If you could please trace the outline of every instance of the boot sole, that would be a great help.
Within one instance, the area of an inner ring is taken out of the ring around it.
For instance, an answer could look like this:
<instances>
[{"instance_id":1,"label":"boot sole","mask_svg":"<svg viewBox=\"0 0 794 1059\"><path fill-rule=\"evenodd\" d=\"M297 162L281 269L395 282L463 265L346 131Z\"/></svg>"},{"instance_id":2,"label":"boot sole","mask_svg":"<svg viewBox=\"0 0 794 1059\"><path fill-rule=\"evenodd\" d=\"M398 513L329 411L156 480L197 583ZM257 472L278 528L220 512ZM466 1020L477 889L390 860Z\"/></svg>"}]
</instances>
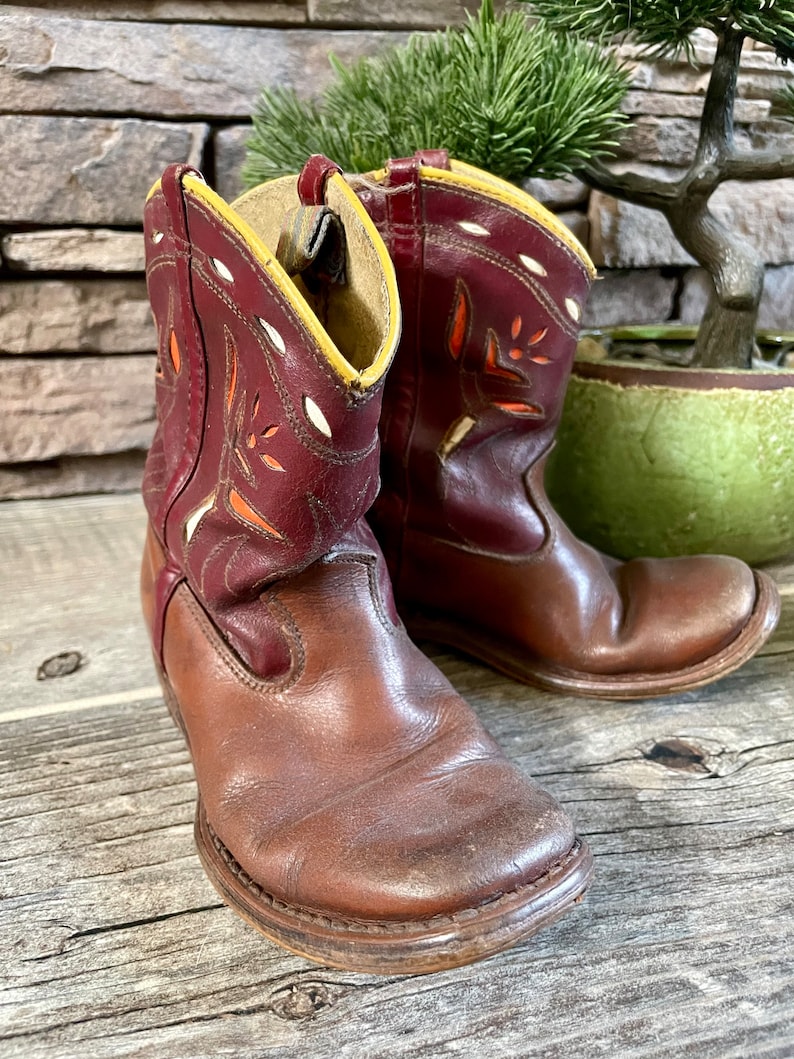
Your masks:
<instances>
[{"instance_id":1,"label":"boot sole","mask_svg":"<svg viewBox=\"0 0 794 1059\"><path fill-rule=\"evenodd\" d=\"M666 673L592 674L554 666L535 659L515 657L502 642L458 625L444 617L436 617L424 611L400 609L401 616L413 640L427 640L456 649L521 682L549 690L587 697L620 700L651 698L694 689L710 683L734 671L755 655L774 630L780 617L781 603L775 583L766 573L754 571L757 592L755 606L747 623L735 639L717 653L689 667Z\"/></svg>"},{"instance_id":2,"label":"boot sole","mask_svg":"<svg viewBox=\"0 0 794 1059\"><path fill-rule=\"evenodd\" d=\"M593 857L587 844L578 838L569 852L544 875L524 886L479 906L419 921L363 921L323 915L278 901L247 875L211 827L199 795L194 830L199 857L209 879L225 903L264 936L296 954L325 965L349 971L379 974L422 974L457 967L491 956L522 941L559 919L571 906L581 901L593 875ZM164 698L175 723L189 744L178 703L166 676L159 672Z\"/></svg>"}]
</instances>

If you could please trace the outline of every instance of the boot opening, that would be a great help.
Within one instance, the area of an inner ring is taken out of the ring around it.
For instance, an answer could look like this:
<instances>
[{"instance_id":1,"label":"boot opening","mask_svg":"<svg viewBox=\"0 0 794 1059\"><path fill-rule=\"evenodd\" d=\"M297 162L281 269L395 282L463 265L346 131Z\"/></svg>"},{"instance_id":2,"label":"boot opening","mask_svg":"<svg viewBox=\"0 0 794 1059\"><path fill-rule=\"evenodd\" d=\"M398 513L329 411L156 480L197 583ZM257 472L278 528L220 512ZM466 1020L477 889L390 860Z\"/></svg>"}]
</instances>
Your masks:
<instances>
[{"instance_id":1,"label":"boot opening","mask_svg":"<svg viewBox=\"0 0 794 1059\"><path fill-rule=\"evenodd\" d=\"M393 270L386 251L357 199L339 174L329 177L326 187L326 204L339 219L344 230L344 260L341 279L307 282L300 274L292 275L292 281L350 368L357 373L366 373L370 384L384 373L392 358L399 326L399 310ZM231 206L273 253L279 244L285 219L301 209L295 177L286 177L257 186L234 202Z\"/></svg>"}]
</instances>

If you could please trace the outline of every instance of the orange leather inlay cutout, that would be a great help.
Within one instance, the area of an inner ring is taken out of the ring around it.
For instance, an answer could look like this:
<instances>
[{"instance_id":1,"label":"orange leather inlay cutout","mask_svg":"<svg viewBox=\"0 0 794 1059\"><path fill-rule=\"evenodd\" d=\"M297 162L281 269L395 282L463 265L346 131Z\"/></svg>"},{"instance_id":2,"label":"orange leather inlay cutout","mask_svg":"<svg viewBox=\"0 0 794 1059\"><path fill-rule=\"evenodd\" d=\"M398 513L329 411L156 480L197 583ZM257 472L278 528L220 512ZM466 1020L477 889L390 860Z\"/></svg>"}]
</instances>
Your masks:
<instances>
[{"instance_id":1,"label":"orange leather inlay cutout","mask_svg":"<svg viewBox=\"0 0 794 1059\"><path fill-rule=\"evenodd\" d=\"M258 413L260 405L260 396L258 392L254 399L252 410L252 418L256 417Z\"/></svg>"},{"instance_id":2,"label":"orange leather inlay cutout","mask_svg":"<svg viewBox=\"0 0 794 1059\"><path fill-rule=\"evenodd\" d=\"M495 406L511 414L521 416L542 417L544 413L540 406L521 402L494 402Z\"/></svg>"},{"instance_id":3,"label":"orange leather inlay cutout","mask_svg":"<svg viewBox=\"0 0 794 1059\"><path fill-rule=\"evenodd\" d=\"M487 373L510 379L520 379L523 377L516 373L500 366L497 361L498 351L498 344L495 335L489 331L485 363L485 368Z\"/></svg>"},{"instance_id":4,"label":"orange leather inlay cutout","mask_svg":"<svg viewBox=\"0 0 794 1059\"><path fill-rule=\"evenodd\" d=\"M261 454L261 458L266 465L271 469L277 471L285 471L284 467L272 456L268 454Z\"/></svg>"},{"instance_id":5,"label":"orange leather inlay cutout","mask_svg":"<svg viewBox=\"0 0 794 1059\"><path fill-rule=\"evenodd\" d=\"M175 333L172 329L170 336L169 348L171 358L175 372L179 373L181 365L181 355Z\"/></svg>"},{"instance_id":6,"label":"orange leather inlay cutout","mask_svg":"<svg viewBox=\"0 0 794 1059\"><path fill-rule=\"evenodd\" d=\"M509 351L509 355L512 360L520 360L523 354L523 352L520 347L514 347Z\"/></svg>"},{"instance_id":7,"label":"orange leather inlay cutout","mask_svg":"<svg viewBox=\"0 0 794 1059\"><path fill-rule=\"evenodd\" d=\"M279 429L278 425L271 425L262 433L262 437L267 438L273 437L277 433Z\"/></svg>"},{"instance_id":8,"label":"orange leather inlay cutout","mask_svg":"<svg viewBox=\"0 0 794 1059\"><path fill-rule=\"evenodd\" d=\"M541 354L537 354L530 358L532 362L539 364L547 364L551 362L549 357Z\"/></svg>"},{"instance_id":9,"label":"orange leather inlay cutout","mask_svg":"<svg viewBox=\"0 0 794 1059\"><path fill-rule=\"evenodd\" d=\"M455 360L459 359L463 349L467 331L469 316L468 300L465 289L462 283L458 281L451 324L448 335L448 348L450 353Z\"/></svg>"},{"instance_id":10,"label":"orange leather inlay cutout","mask_svg":"<svg viewBox=\"0 0 794 1059\"><path fill-rule=\"evenodd\" d=\"M282 540L283 536L280 532L264 520L262 516L258 514L236 490L231 488L228 495L229 502L234 512L243 520L263 530L268 534L278 540Z\"/></svg>"},{"instance_id":11,"label":"orange leather inlay cutout","mask_svg":"<svg viewBox=\"0 0 794 1059\"><path fill-rule=\"evenodd\" d=\"M229 372L230 376L229 386L227 396L227 409L231 408L236 388L238 368L237 353L235 346L230 343L228 347L228 351L230 360Z\"/></svg>"},{"instance_id":12,"label":"orange leather inlay cutout","mask_svg":"<svg viewBox=\"0 0 794 1059\"><path fill-rule=\"evenodd\" d=\"M543 327L545 328L540 329L533 334L528 341L528 345L531 346L538 344L546 335L548 331L548 327Z\"/></svg>"},{"instance_id":13,"label":"orange leather inlay cutout","mask_svg":"<svg viewBox=\"0 0 794 1059\"><path fill-rule=\"evenodd\" d=\"M254 448L257 441L256 437L254 433L250 433L247 438L246 444L250 448Z\"/></svg>"},{"instance_id":14,"label":"orange leather inlay cutout","mask_svg":"<svg viewBox=\"0 0 794 1059\"><path fill-rule=\"evenodd\" d=\"M522 324L522 319L520 315L517 315L514 319L511 328L511 337L515 340L518 336L521 330Z\"/></svg>"}]
</instances>

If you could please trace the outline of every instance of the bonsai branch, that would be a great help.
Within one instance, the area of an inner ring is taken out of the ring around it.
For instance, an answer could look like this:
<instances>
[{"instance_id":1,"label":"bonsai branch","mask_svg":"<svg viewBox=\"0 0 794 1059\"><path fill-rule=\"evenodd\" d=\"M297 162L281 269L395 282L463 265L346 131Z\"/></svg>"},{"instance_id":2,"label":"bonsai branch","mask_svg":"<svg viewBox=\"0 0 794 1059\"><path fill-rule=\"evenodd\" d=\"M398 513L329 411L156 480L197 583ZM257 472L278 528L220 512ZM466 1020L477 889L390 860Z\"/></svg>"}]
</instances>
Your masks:
<instances>
[{"instance_id":1,"label":"bonsai branch","mask_svg":"<svg viewBox=\"0 0 794 1059\"><path fill-rule=\"evenodd\" d=\"M664 211L678 196L680 191L680 183L667 181L650 176L628 172L624 173L615 172L599 161L594 160L589 163L583 172L589 184L604 193L644 206Z\"/></svg>"},{"instance_id":2,"label":"bonsai branch","mask_svg":"<svg viewBox=\"0 0 794 1059\"><path fill-rule=\"evenodd\" d=\"M772 152L764 152L756 154L734 154L724 163L724 179L743 181L774 179L794 177L794 153L782 155Z\"/></svg>"}]
</instances>

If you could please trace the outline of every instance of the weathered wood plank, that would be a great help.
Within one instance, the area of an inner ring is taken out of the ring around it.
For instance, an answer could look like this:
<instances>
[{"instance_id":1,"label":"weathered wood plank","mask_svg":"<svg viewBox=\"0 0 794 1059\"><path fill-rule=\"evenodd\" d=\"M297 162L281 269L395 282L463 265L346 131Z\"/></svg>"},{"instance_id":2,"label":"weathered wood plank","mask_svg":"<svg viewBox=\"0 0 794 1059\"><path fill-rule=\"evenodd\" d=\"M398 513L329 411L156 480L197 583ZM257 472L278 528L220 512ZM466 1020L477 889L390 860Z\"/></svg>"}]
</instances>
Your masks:
<instances>
[{"instance_id":1,"label":"weathered wood plank","mask_svg":"<svg viewBox=\"0 0 794 1059\"><path fill-rule=\"evenodd\" d=\"M385 44L405 36L375 30L364 33L345 30L268 29L233 25L107 21L62 17L51 12L43 15L0 15L0 112L20 113L148 115L173 118L248 118L263 84L290 85L303 94L314 94L330 79L331 71L327 56L330 49L343 61L380 50ZM56 145L49 143L50 156L56 154Z\"/></svg>"},{"instance_id":2,"label":"weathered wood plank","mask_svg":"<svg viewBox=\"0 0 794 1059\"><path fill-rule=\"evenodd\" d=\"M0 376L0 464L54 459L67 455L89 455L147 449L153 437L155 418L154 377L155 355L134 355L121 357L86 357L16 358L3 360Z\"/></svg>"},{"instance_id":3,"label":"weathered wood plank","mask_svg":"<svg viewBox=\"0 0 794 1059\"><path fill-rule=\"evenodd\" d=\"M143 233L108 229L71 228L13 233L4 236L0 242L3 261L11 270L27 272L143 272L145 265Z\"/></svg>"},{"instance_id":4,"label":"weathered wood plank","mask_svg":"<svg viewBox=\"0 0 794 1059\"><path fill-rule=\"evenodd\" d=\"M33 355L44 352L116 354L156 350L156 337L144 280L140 278L54 280L24 279L0 284L0 354Z\"/></svg>"},{"instance_id":5,"label":"weathered wood plank","mask_svg":"<svg viewBox=\"0 0 794 1059\"><path fill-rule=\"evenodd\" d=\"M17 113L0 116L0 142L14 145L14 150L5 152L0 163L0 224L34 223L56 225L86 224L105 225L139 225L146 195L167 164L183 160L200 167L209 127L196 121L182 124L127 119L37 116ZM84 40L91 39L91 23L83 25ZM46 100L40 99L37 107L46 109Z\"/></svg>"},{"instance_id":6,"label":"weathered wood plank","mask_svg":"<svg viewBox=\"0 0 794 1059\"><path fill-rule=\"evenodd\" d=\"M137 612L136 568L144 517L138 497L0 504L0 536L5 545L0 587L15 604L0 611L0 649L7 658L4 706L31 711L20 719L0 721L0 859L4 900L0 906L0 954L7 972L0 993L0 1041L9 1059L61 1059L65 1055L182 1057L199 1056L411 1059L462 1053L497 1059L583 1055L607 1059L693 1055L703 1059L785 1056L794 1052L794 918L790 834L794 825L791 645L758 659L715 686L663 700L634 703L589 702L530 690L448 652L433 653L513 758L566 803L597 854L597 880L582 906L537 938L483 964L422 978L380 978L326 970L276 949L218 903L191 849L193 786L185 747L153 690L148 648ZM69 631L78 633L90 663L69 676L36 682L32 662L48 651L75 645ZM787 616L794 610L794 567L779 563ZM97 700L65 714L52 711L93 693Z\"/></svg>"},{"instance_id":7,"label":"weathered wood plank","mask_svg":"<svg viewBox=\"0 0 794 1059\"><path fill-rule=\"evenodd\" d=\"M0 610L0 655L4 660L4 691L0 712L21 707L43 711L56 705L154 686L156 681L137 600L138 573L145 529L144 507L139 495L16 502L0 503L0 532L3 560L0 576L5 579L5 604ZM65 652L79 652L83 662L73 673L52 679L37 678L43 662Z\"/></svg>"}]
</instances>

